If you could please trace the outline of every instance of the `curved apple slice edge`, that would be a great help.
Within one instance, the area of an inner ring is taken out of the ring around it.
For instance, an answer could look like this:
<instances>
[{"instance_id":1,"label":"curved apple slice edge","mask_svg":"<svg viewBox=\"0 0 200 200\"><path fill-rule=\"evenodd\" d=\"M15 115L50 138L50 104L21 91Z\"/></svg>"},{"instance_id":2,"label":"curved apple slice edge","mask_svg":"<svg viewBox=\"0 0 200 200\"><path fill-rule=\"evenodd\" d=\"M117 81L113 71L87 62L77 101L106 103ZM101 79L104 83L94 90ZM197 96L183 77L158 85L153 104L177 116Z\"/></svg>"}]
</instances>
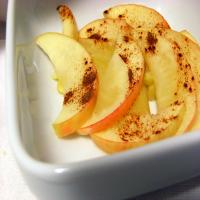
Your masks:
<instances>
[{"instance_id":1,"label":"curved apple slice edge","mask_svg":"<svg viewBox=\"0 0 200 200\"><path fill-rule=\"evenodd\" d=\"M110 114L99 121L91 125L79 129L78 132L81 135L86 135L94 133L105 129L111 126L120 118L125 114L123 113L127 113L130 108L133 104L133 103L136 99L137 98L143 83L143 80L144 70L139 81L137 87L133 87L132 91L130 94L123 103Z\"/></svg>"},{"instance_id":2,"label":"curved apple slice edge","mask_svg":"<svg viewBox=\"0 0 200 200\"><path fill-rule=\"evenodd\" d=\"M138 45L136 48L136 44L133 40L130 30L131 30L130 26L125 23L125 21L116 20L112 19L104 19L100 20L97 20L87 25L82 29L81 33L85 33L86 30L93 30L97 31L101 26L101 32L98 32L99 35L103 34L106 39L108 36L108 42L111 38L111 40L116 39L116 52L113 53L113 57L116 53L122 59L124 63L126 63L128 69L128 67L127 60L129 60L125 55L130 53L130 60L135 60L134 59L132 53L129 51L137 52L135 56L136 56L140 58L141 50L140 52ZM95 120L95 121L90 124L86 124L86 126L81 128L78 130L79 134L84 135L91 134L105 129L108 128L115 123L115 121L122 117L123 115L127 113L129 109L137 97L141 88L142 83L144 74L144 62L142 57L142 61L137 62L133 61L133 63L131 62L132 67L138 68L138 69L142 68L142 70L140 74L139 75L140 77L136 83L130 90L128 96L121 102L120 102L119 106L115 108L107 115ZM113 24L116 26L115 24L118 24L121 30L120 34L116 37L114 37L115 33L111 34L113 30ZM105 30L109 32L104 33L102 27L105 27L103 26L109 27L109 28ZM96 32L90 32L90 34L96 35L95 34ZM131 43L129 42L134 43L134 45L128 45ZM96 27L96 29L92 28L92 27ZM82 37L85 34L81 34ZM138 76L138 72L135 72ZM134 73L133 71L133 75L134 77ZM140 64L137 63L141 63L140 67Z\"/></svg>"},{"instance_id":3,"label":"curved apple slice edge","mask_svg":"<svg viewBox=\"0 0 200 200\"><path fill-rule=\"evenodd\" d=\"M63 28L63 34L76 40L78 39L78 30L76 21L74 16L71 10L67 5L63 4L61 6L60 4L57 8L58 13L62 22Z\"/></svg>"},{"instance_id":4,"label":"curved apple slice edge","mask_svg":"<svg viewBox=\"0 0 200 200\"><path fill-rule=\"evenodd\" d=\"M169 137L175 134L175 133L182 121L183 116L185 111L185 106L186 105L182 104L180 105L172 106L166 109L161 113L153 117L149 114L144 115L140 115L140 117L147 118L146 125L149 124L155 124L155 130L159 130L160 126L160 124L164 124L165 129L160 131L157 135L157 133L152 133L150 132L148 137L146 138L141 138L137 137L135 141L122 140L119 135L118 130L119 126L118 125L120 122L111 128L107 130L102 132L96 133L90 135L92 139L95 143L98 146L103 150L108 153L114 153L142 146L146 144L149 144ZM165 121L167 121L172 115L172 121L170 121L165 127ZM136 116L138 115L134 113L130 113ZM155 120L157 120L157 123L154 123ZM173 116L171 113L172 111L174 114ZM150 128L147 130L151 130ZM133 132L136 130L132 130Z\"/></svg>"},{"instance_id":5,"label":"curved apple slice edge","mask_svg":"<svg viewBox=\"0 0 200 200\"><path fill-rule=\"evenodd\" d=\"M79 112L73 116L69 119L65 121L58 123L56 123L56 120L53 124L53 127L55 131L57 136L59 137L63 137L74 133L86 122L91 115L93 111L96 101L97 94L97 90L96 90L94 95L93 96L87 104L85 104L84 108ZM60 111L63 112L63 111L64 110Z\"/></svg>"},{"instance_id":6,"label":"curved apple slice edge","mask_svg":"<svg viewBox=\"0 0 200 200\"><path fill-rule=\"evenodd\" d=\"M154 28L158 26L161 27L165 28L170 29L170 26L163 16L157 11L152 8L147 7L147 6L136 4L129 4L125 5L118 5L110 8L104 11L103 14L105 18L112 18L116 19L117 18L121 19L125 18L128 24L133 26L135 28L139 29L143 27L144 26L150 28ZM149 27L148 26L149 22L149 20L150 18L153 22L154 26L152 27L152 25ZM135 22L137 22L136 24L135 26ZM141 17L142 15L143 19ZM139 24L137 23L140 22Z\"/></svg>"},{"instance_id":7,"label":"curved apple slice edge","mask_svg":"<svg viewBox=\"0 0 200 200\"><path fill-rule=\"evenodd\" d=\"M47 33L41 35L36 38L36 43L46 54L49 58L54 66L54 68L59 68L60 75L66 74L66 64L68 60L67 66L70 67L74 64L74 60L70 57L69 61L67 57L59 56L67 52L70 45L71 46L76 47L76 51L77 55L72 55L75 56L81 55L80 56L77 62L81 62L78 64L84 64L84 68L82 68L82 72L72 69L74 72L77 71L76 76L76 82L74 88L78 84L81 88L78 87L75 91L76 97L75 95L76 101L74 102L72 101L63 106L63 108L56 120L53 124L54 130L55 128L56 133L59 137L63 137L73 133L79 128L87 121L90 116L95 105L97 95L98 83L98 76L92 78L92 83L83 81L94 71L96 75L96 69L92 61L90 56L83 46L74 40L62 34L56 33ZM78 88L83 92L82 96L78 93ZM55 49L59 49L56 54ZM66 90L67 93L71 91ZM84 100L83 97L87 98ZM82 101L85 101L80 104ZM60 69L62 72L61 74ZM70 69L67 70L70 71Z\"/></svg>"}]
</instances>

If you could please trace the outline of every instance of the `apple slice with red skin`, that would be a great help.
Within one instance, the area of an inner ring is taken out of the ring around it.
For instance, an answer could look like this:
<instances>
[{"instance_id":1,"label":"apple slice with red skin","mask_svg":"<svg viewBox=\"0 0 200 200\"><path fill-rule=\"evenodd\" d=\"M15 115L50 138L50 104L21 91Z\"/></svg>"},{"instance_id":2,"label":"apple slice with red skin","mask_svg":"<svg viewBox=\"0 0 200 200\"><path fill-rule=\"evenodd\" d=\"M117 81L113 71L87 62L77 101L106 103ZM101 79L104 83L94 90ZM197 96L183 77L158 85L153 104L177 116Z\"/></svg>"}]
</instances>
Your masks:
<instances>
[{"instance_id":1,"label":"apple slice with red skin","mask_svg":"<svg viewBox=\"0 0 200 200\"><path fill-rule=\"evenodd\" d=\"M114 124L119 119L125 114L126 114L138 95L143 81L144 69L144 62L142 54L139 48L133 39L131 34L132 28L122 20L104 19L97 20L85 26L80 32L80 39L79 40L90 53L97 67L99 82L99 89L97 97L97 102L92 115L86 123L79 130L79 134L91 134L108 128ZM103 48L108 50L104 51ZM92 53L94 49L95 53Z\"/></svg>"},{"instance_id":2,"label":"apple slice with red skin","mask_svg":"<svg viewBox=\"0 0 200 200\"><path fill-rule=\"evenodd\" d=\"M184 104L180 105L176 105L169 107L162 112L152 117L150 114L143 114L139 115L135 113L131 113L127 115L116 124L112 127L104 131L92 134L91 135L92 140L103 150L108 153L114 153L134 148L157 141L173 136L181 122L184 111Z\"/></svg>"},{"instance_id":3,"label":"apple slice with red skin","mask_svg":"<svg viewBox=\"0 0 200 200\"><path fill-rule=\"evenodd\" d=\"M91 114L95 105L96 101L98 86L98 80L96 68L88 52L76 41L62 34L56 33L46 33L41 35L36 38L36 42L39 47L45 52L51 61L58 79L58 83L63 86L64 96L63 106L61 111L59 115L53 125L57 135L60 137L63 137L73 133L83 125L87 121Z\"/></svg>"}]
</instances>

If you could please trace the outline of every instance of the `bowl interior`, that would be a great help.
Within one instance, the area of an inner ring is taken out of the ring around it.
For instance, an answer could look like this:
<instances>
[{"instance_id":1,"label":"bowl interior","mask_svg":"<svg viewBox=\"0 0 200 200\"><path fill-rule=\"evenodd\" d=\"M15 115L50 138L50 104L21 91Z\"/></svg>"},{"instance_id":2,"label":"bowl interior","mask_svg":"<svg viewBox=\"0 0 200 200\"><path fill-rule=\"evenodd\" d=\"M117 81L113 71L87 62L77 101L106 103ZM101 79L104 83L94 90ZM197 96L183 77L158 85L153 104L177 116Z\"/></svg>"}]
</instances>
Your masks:
<instances>
[{"instance_id":1,"label":"bowl interior","mask_svg":"<svg viewBox=\"0 0 200 200\"><path fill-rule=\"evenodd\" d=\"M57 139L51 125L55 118L61 107L62 97L56 91L56 83L52 80L53 68L46 56L35 46L33 40L39 34L46 32L62 32L62 26L56 10L57 6L62 3L67 3L72 10L76 18L79 28L91 21L98 18L102 18L102 12L111 6L124 3L133 3L133 1L112 0L108 1L95 1L91 0L83 1L58 1L60 0L50 1L46 0L40 1L35 0L29 1L21 0L16 6L16 47L17 57L16 62L19 99L19 115L21 134L21 138L26 149L31 154L36 158L43 161L53 163L61 163L72 162L89 159L105 155L106 154L96 147L89 137L74 136L64 139ZM173 0L163 1L156 0L152 1L134 1L134 3L138 3L152 7L161 13L166 19L173 29L178 30L188 29L198 40L200 36L200 30L197 25L198 13L197 9L198 1L183 1L179 0L174 2Z\"/></svg>"}]
</instances>

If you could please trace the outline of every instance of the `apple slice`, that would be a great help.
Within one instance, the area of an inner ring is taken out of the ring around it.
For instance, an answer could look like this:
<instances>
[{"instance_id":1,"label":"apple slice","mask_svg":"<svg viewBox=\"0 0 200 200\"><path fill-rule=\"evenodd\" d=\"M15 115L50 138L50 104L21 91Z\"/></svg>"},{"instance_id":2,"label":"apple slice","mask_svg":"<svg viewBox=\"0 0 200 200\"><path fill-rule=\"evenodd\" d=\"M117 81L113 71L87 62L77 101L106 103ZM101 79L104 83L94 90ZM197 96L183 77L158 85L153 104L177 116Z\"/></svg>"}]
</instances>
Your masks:
<instances>
[{"instance_id":1,"label":"apple slice","mask_svg":"<svg viewBox=\"0 0 200 200\"><path fill-rule=\"evenodd\" d=\"M70 9L67 5L63 4L64 5L59 5L57 8L57 10L59 14L60 18L62 22L63 30L63 34L67 36L76 40L78 39L78 30L77 26L76 21L71 10ZM58 82L57 87L59 93L63 95L64 94L64 90L63 85L59 82ZM55 72L52 76L52 79L56 81L58 81L58 80L57 74Z\"/></svg>"},{"instance_id":2,"label":"apple slice","mask_svg":"<svg viewBox=\"0 0 200 200\"><path fill-rule=\"evenodd\" d=\"M37 37L36 42L39 47L45 52L50 59L53 65L59 81L64 88L64 99L63 106L62 110L53 125L58 136L63 137L72 133L82 126L90 116L95 105L97 93L97 88L98 84L96 67L92 61L90 56L86 50L76 41L62 34L54 33L47 33Z\"/></svg>"},{"instance_id":3,"label":"apple slice","mask_svg":"<svg viewBox=\"0 0 200 200\"><path fill-rule=\"evenodd\" d=\"M80 38L79 40L91 54L95 64L96 64L99 78L99 89L97 98L97 102L92 115L79 131L80 134L89 134L103 130L111 126L112 125L127 112L135 100L139 92L143 80L144 68L144 61L140 50L131 37L131 27L121 20L105 19L97 20L85 26L80 32Z\"/></svg>"},{"instance_id":4,"label":"apple slice","mask_svg":"<svg viewBox=\"0 0 200 200\"><path fill-rule=\"evenodd\" d=\"M147 88L148 92L149 100L154 100L156 99L155 94L155 87L152 74L147 70L146 72L145 70L144 81L144 82L148 89ZM186 48L188 53L189 52L195 47L188 48L190 47L185 47L189 45L188 44L186 45L185 43L187 39L182 37L177 33L173 33L177 35L178 35L179 40L182 40L178 42L180 46L182 46L183 52ZM184 30L180 32L182 34L187 37L191 40L198 45L199 45L197 40L193 37L191 33L186 30ZM174 38L176 41L176 37L174 34ZM189 42L187 43L191 44L191 42ZM197 74L199 73L193 72L196 74ZM160 32L161 34L161 30L159 30ZM193 56L189 57L189 60L191 57ZM196 51L197 50L193 51L196 52ZM184 46L182 45L185 44ZM193 44L192 46L194 46ZM196 84L198 84L197 82Z\"/></svg>"},{"instance_id":5,"label":"apple slice","mask_svg":"<svg viewBox=\"0 0 200 200\"><path fill-rule=\"evenodd\" d=\"M166 30L162 32L163 36L167 38L168 40L176 42L176 45L181 49L183 53L183 57L186 57L187 61L187 68L191 69L193 73L193 76L188 79L189 80L193 82L193 84L195 84L196 89L195 89L197 97L197 113L195 118L193 122L193 124L191 124L190 129L193 130L200 129L200 114L199 116L200 110L200 46L196 43L191 40L187 37L180 33L173 31ZM192 103L193 102L190 102L190 106Z\"/></svg>"},{"instance_id":6,"label":"apple slice","mask_svg":"<svg viewBox=\"0 0 200 200\"><path fill-rule=\"evenodd\" d=\"M177 130L181 122L183 116L184 110L184 104L182 103L178 105L174 105L167 108L162 112L155 115L151 116L147 107L146 108L141 105L149 105L148 104L148 100L149 99L145 98L146 94L144 90L142 90L139 96L136 100L134 105L128 114L122 119L118 121L115 125L108 129L104 131L92 134L91 135L92 140L103 150L108 153L114 153L141 146L150 143L172 136ZM140 109L143 108L143 110Z\"/></svg>"},{"instance_id":7,"label":"apple slice","mask_svg":"<svg viewBox=\"0 0 200 200\"><path fill-rule=\"evenodd\" d=\"M155 86L153 82L153 77L151 73L152 72L146 71L145 70L144 81L144 82L148 89L148 92L149 100L155 100ZM186 30L182 30L180 33L187 37L198 45L199 45L197 40L193 37L191 33ZM183 41L187 39L182 37L181 36L177 37L180 38L182 40L182 44L185 44L185 42L186 41ZM183 49L184 50L186 47L183 48ZM180 41L179 44L181 44ZM190 49L189 52L191 51ZM178 34L177 32L176 34ZM189 43L191 43L190 41ZM180 45L182 46L184 45ZM193 49L192 47L191 49ZM187 48L188 50L188 47Z\"/></svg>"},{"instance_id":8,"label":"apple slice","mask_svg":"<svg viewBox=\"0 0 200 200\"><path fill-rule=\"evenodd\" d=\"M78 31L76 21L74 17L72 12L68 6L63 4L64 5L59 5L57 8L57 10L59 14L61 21L62 19L63 29L63 34L65 34L65 35L74 39L78 39Z\"/></svg>"},{"instance_id":9,"label":"apple slice","mask_svg":"<svg viewBox=\"0 0 200 200\"><path fill-rule=\"evenodd\" d=\"M131 35L131 31L133 31L133 29L127 24L125 20L117 19L112 19L106 18L108 19L99 19L91 22L84 26L79 32L79 38L87 38L92 39L97 42L107 42L109 41L116 42L117 39L119 34L121 35L123 34L124 36L129 35Z\"/></svg>"},{"instance_id":10,"label":"apple slice","mask_svg":"<svg viewBox=\"0 0 200 200\"><path fill-rule=\"evenodd\" d=\"M170 28L167 22L160 13L159 13L153 9L145 6L133 4L129 4L125 5L119 5L108 9L103 12L105 18L121 19L125 19L127 23L131 26L136 30L144 29L146 30L150 30L153 28Z\"/></svg>"}]
</instances>

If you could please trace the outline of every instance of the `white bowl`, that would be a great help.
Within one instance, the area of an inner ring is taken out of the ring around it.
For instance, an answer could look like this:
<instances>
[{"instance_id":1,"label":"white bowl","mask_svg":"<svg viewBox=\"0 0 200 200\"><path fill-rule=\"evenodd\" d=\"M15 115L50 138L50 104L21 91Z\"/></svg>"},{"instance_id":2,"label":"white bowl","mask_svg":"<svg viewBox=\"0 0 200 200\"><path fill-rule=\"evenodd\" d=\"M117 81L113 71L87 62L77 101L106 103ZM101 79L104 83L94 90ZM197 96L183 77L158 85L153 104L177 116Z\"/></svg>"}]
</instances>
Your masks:
<instances>
[{"instance_id":1,"label":"white bowl","mask_svg":"<svg viewBox=\"0 0 200 200\"><path fill-rule=\"evenodd\" d=\"M56 12L56 8L62 1L57 0L53 1L43 0L10 0L8 8L7 31L7 39L6 43L7 53L7 88L6 92L7 104L7 118L10 137L11 145L24 176L32 191L43 200L90 199L122 199L135 196L160 188L162 188L200 174L200 161L199 157L200 147L200 134L196 131L192 133L170 138L159 142L125 152L116 154L111 156L106 155L93 144L88 138L82 137L73 137L69 139L61 140L56 137L50 125L59 109L61 98L56 94L55 89L56 85L50 78L52 71L49 61L44 58L38 51L32 51L32 47L17 48L17 56L15 56L17 45L23 43L30 43L36 35L49 31L61 31L61 24ZM198 9L199 3L197 0L186 1L179 0L175 1L171 0L161 1L157 0L151 1L142 1L134 1L134 2L150 6L162 13L172 27L177 30L187 29L199 40L200 32L198 25L199 13ZM77 19L78 25L81 26L94 19L102 17L101 13L106 8L121 3L133 3L133 1L114 0L106 1L98 1L88 0L86 1L68 1L67 3L72 9Z\"/></svg>"}]
</instances>

